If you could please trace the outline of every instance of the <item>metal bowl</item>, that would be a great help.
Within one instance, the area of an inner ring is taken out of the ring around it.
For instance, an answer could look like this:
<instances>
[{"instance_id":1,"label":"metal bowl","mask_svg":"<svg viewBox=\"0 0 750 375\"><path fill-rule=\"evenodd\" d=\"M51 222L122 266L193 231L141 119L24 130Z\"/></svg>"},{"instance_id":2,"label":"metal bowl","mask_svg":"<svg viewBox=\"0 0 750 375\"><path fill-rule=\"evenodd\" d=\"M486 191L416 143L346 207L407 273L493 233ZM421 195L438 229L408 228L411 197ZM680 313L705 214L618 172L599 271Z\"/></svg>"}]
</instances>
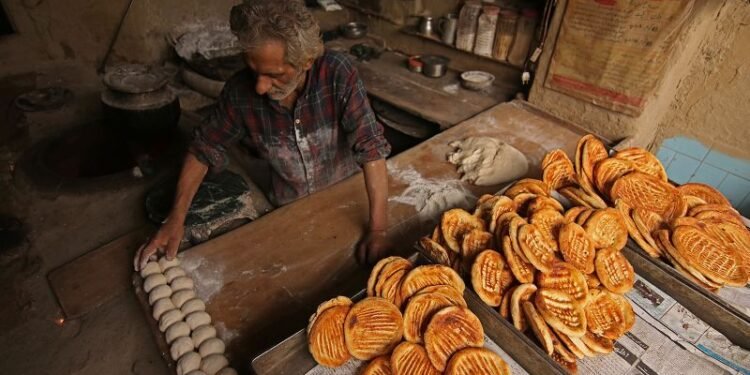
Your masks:
<instances>
[{"instance_id":1,"label":"metal bowl","mask_svg":"<svg viewBox=\"0 0 750 375\"><path fill-rule=\"evenodd\" d=\"M362 23L354 22L349 23L345 24L340 27L340 31L343 36L349 39L358 39L364 37L367 33L367 25Z\"/></svg>"},{"instance_id":2,"label":"metal bowl","mask_svg":"<svg viewBox=\"0 0 750 375\"><path fill-rule=\"evenodd\" d=\"M490 87L495 79L494 75L487 72L481 71L475 70L477 71L468 71L464 72L460 75L461 81L462 86L467 89L477 91L483 90Z\"/></svg>"}]
</instances>

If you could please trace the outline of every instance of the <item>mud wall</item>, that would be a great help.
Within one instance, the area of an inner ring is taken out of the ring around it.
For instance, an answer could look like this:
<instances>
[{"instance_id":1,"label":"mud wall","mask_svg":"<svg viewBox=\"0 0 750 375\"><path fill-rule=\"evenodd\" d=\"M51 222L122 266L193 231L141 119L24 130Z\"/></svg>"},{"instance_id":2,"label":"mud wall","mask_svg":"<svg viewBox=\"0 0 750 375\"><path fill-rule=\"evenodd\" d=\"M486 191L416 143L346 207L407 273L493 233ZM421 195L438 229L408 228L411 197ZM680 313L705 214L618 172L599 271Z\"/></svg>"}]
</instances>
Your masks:
<instances>
[{"instance_id":1,"label":"mud wall","mask_svg":"<svg viewBox=\"0 0 750 375\"><path fill-rule=\"evenodd\" d=\"M660 124L655 143L661 143L663 139L681 135L698 140L710 148L718 149L730 155L745 159L750 159L750 98L750 6L750 2L738 0L730 0L713 13L705 15L712 20L709 29L699 44L696 57L692 61L686 76L679 82L674 99Z\"/></svg>"},{"instance_id":2,"label":"mud wall","mask_svg":"<svg viewBox=\"0 0 750 375\"><path fill-rule=\"evenodd\" d=\"M50 1L46 0L1 0L15 28L16 34L0 38L0 75L11 74L26 71L42 64L64 60L75 60L91 66L97 66L102 60L119 22L130 0L97 1L89 0ZM150 63L163 61L170 53L165 35L176 27L209 22L226 22L230 9L238 0L199 1L195 0L132 0L132 6L123 24L118 41L110 57L111 61L124 61Z\"/></svg>"},{"instance_id":3,"label":"mud wall","mask_svg":"<svg viewBox=\"0 0 750 375\"><path fill-rule=\"evenodd\" d=\"M630 145L648 146L655 150L664 139L676 135L685 135L726 151L732 155L746 158L750 157L750 127L746 126L746 119L750 117L750 93L746 89L750 84L750 69L746 63L750 57L750 49L747 44L750 39L750 3L740 0L713 1L696 0L694 10L675 45L662 77L656 77L659 81L656 89L649 99L642 114L633 117L610 111L546 88L543 85L553 50L549 48L543 53L536 79L530 94L530 101L555 115L579 124L588 129L612 140L625 140L623 146ZM554 43L564 12L557 11L547 44ZM559 9L564 9L566 0L559 3Z\"/></svg>"}]
</instances>

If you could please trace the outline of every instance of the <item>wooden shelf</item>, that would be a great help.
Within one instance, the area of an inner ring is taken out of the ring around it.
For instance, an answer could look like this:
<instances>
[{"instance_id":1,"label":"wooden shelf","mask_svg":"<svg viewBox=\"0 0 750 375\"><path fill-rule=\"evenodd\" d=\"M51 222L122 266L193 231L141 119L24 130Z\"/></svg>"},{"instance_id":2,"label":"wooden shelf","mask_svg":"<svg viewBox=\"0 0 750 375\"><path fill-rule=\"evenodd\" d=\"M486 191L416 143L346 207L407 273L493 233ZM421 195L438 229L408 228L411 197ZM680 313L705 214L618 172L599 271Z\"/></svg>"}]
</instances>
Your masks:
<instances>
[{"instance_id":1,"label":"wooden shelf","mask_svg":"<svg viewBox=\"0 0 750 375\"><path fill-rule=\"evenodd\" d=\"M436 36L432 35L426 35L419 33L414 27L408 26L399 30L403 33L421 38L421 39L428 40L459 52L488 61L492 62L515 69L521 72L522 68L512 64L506 61L498 60L493 58L475 54L474 53L459 49L452 45L444 43L443 41Z\"/></svg>"}]
</instances>

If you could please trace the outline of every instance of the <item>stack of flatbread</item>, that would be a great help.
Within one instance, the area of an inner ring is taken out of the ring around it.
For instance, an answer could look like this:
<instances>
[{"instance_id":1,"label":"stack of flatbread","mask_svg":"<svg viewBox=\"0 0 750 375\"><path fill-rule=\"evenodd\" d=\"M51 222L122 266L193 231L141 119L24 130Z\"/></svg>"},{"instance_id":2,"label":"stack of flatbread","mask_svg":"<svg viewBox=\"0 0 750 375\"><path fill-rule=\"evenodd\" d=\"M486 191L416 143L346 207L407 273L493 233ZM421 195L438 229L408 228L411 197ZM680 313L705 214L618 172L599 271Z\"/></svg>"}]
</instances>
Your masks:
<instances>
[{"instance_id":1,"label":"stack of flatbread","mask_svg":"<svg viewBox=\"0 0 750 375\"><path fill-rule=\"evenodd\" d=\"M697 284L714 291L723 286L741 286L750 283L750 233L738 213L721 193L710 186L698 183L688 183L677 187L672 185L662 164L654 155L641 148L630 148L617 152L610 158L601 141L591 135L586 135L578 142L574 164L562 150L555 150L546 155L542 164L544 182L578 206L593 208L615 207L621 212L631 238L650 256L667 260L678 270Z\"/></svg>"},{"instance_id":2,"label":"stack of flatbread","mask_svg":"<svg viewBox=\"0 0 750 375\"><path fill-rule=\"evenodd\" d=\"M633 287L635 276L633 268L621 252L627 241L628 231L620 211L613 208L596 209L576 206L565 212L561 203L552 197L549 185L542 180L524 179L513 184L501 195L487 195L480 197L473 214L458 208L444 212L431 237L421 238L420 244L425 255L440 263L452 267L471 281L472 288L486 304L498 308L501 315L510 320L517 329L532 334L547 353L572 373L577 371L576 359L613 352L613 342L628 331L636 321L632 307L623 295Z\"/></svg>"},{"instance_id":3,"label":"stack of flatbread","mask_svg":"<svg viewBox=\"0 0 750 375\"><path fill-rule=\"evenodd\" d=\"M355 303L345 297L337 297L321 304L311 318L307 329L309 350L313 357L319 364L329 367L338 367L347 362L351 357L368 362L361 373L366 375L459 374L475 374L502 375L511 374L508 365L495 353L484 347L484 331L479 319L469 310L463 296L465 285L459 274L449 267L437 264L414 267L410 261L400 257L389 257L378 262L371 272L367 285L367 298Z\"/></svg>"}]
</instances>

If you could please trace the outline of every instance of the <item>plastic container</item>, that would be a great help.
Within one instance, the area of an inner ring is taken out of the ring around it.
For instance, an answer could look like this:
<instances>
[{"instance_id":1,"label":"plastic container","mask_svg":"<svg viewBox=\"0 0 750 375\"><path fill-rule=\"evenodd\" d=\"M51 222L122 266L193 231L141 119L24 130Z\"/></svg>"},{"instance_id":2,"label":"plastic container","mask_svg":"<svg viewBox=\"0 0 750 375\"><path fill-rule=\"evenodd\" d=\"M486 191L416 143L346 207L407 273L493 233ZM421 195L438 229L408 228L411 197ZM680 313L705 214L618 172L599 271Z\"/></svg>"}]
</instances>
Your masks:
<instances>
[{"instance_id":1,"label":"plastic container","mask_svg":"<svg viewBox=\"0 0 750 375\"><path fill-rule=\"evenodd\" d=\"M519 18L515 37L507 59L512 64L518 66L522 66L526 60L531 44L533 41L537 24L539 20L539 13L536 9L530 8L524 8L521 13L521 17Z\"/></svg>"},{"instance_id":2,"label":"plastic container","mask_svg":"<svg viewBox=\"0 0 750 375\"><path fill-rule=\"evenodd\" d=\"M474 47L476 36L478 18L482 8L481 3L475 0L468 0L462 8L459 15L458 29L456 39L456 48L466 51L472 52Z\"/></svg>"},{"instance_id":3,"label":"plastic container","mask_svg":"<svg viewBox=\"0 0 750 375\"><path fill-rule=\"evenodd\" d=\"M507 61L508 56L515 37L519 15L517 11L512 9L508 10L501 10L499 14L498 27L493 50L493 58L503 61Z\"/></svg>"},{"instance_id":4,"label":"plastic container","mask_svg":"<svg viewBox=\"0 0 750 375\"><path fill-rule=\"evenodd\" d=\"M492 5L484 5L482 8L482 13L478 18L478 23L475 43L474 48L474 53L478 55L491 57L494 43L500 9L499 7Z\"/></svg>"}]
</instances>

